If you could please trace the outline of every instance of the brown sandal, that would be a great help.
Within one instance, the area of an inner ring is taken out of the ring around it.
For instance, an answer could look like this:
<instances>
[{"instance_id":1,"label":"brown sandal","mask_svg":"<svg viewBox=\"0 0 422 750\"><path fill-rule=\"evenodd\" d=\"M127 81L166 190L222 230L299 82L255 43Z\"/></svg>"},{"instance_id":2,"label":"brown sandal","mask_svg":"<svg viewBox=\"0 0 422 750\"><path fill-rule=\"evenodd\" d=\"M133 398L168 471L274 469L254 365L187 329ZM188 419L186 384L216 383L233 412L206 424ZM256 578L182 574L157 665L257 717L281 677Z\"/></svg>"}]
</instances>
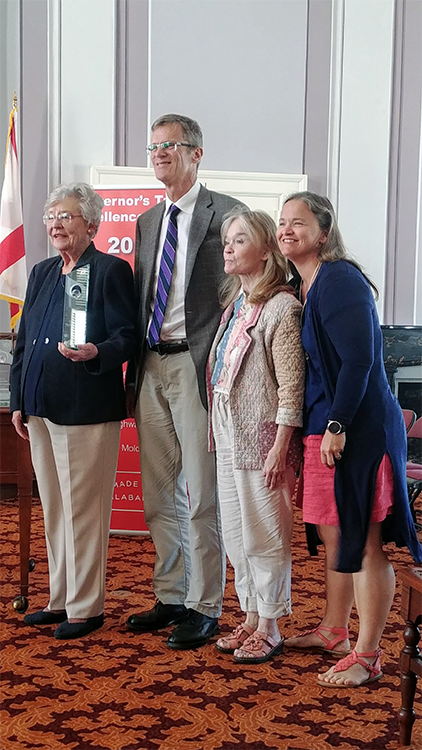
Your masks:
<instances>
[{"instance_id":1,"label":"brown sandal","mask_svg":"<svg viewBox=\"0 0 422 750\"><path fill-rule=\"evenodd\" d=\"M236 649L240 648L243 644L254 632L253 628L244 623L237 626L229 636L219 638L215 645L216 645L217 650L223 653L233 653Z\"/></svg>"}]
</instances>

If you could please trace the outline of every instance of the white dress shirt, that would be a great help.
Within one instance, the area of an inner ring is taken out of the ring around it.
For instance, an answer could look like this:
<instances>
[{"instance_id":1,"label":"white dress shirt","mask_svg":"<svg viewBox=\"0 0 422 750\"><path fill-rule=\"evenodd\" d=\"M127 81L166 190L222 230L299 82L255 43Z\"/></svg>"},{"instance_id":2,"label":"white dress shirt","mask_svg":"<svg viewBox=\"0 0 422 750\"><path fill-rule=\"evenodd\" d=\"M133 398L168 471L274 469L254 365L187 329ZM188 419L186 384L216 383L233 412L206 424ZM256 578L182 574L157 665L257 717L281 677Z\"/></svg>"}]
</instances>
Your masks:
<instances>
[{"instance_id":1,"label":"white dress shirt","mask_svg":"<svg viewBox=\"0 0 422 750\"><path fill-rule=\"evenodd\" d=\"M160 340L167 341L178 341L186 338L185 313L184 305L185 301L185 288L186 266L188 239L192 216L200 188L200 183L196 181L192 188L174 204L180 209L177 219L178 236L171 285L168 297L165 314L160 335ZM160 233L159 247L163 248L168 226L169 209L173 203L166 194L166 206ZM157 255L155 273L154 292L151 301L150 323L153 314L162 250Z\"/></svg>"}]
</instances>

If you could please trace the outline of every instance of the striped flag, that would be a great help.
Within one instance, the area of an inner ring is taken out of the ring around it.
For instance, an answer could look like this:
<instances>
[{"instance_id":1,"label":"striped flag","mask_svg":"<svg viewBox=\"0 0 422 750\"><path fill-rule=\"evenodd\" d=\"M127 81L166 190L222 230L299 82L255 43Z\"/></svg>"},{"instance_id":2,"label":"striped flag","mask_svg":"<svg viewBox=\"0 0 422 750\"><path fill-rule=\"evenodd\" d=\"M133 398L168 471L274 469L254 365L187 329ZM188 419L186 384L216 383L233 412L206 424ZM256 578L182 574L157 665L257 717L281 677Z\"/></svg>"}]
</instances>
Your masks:
<instances>
[{"instance_id":1,"label":"striped flag","mask_svg":"<svg viewBox=\"0 0 422 750\"><path fill-rule=\"evenodd\" d=\"M15 117L17 110L15 97L10 117L10 119L6 151L5 172L0 205L0 298L10 302L10 326L12 331L21 315L25 295L27 279L20 184L20 180L16 142Z\"/></svg>"}]
</instances>

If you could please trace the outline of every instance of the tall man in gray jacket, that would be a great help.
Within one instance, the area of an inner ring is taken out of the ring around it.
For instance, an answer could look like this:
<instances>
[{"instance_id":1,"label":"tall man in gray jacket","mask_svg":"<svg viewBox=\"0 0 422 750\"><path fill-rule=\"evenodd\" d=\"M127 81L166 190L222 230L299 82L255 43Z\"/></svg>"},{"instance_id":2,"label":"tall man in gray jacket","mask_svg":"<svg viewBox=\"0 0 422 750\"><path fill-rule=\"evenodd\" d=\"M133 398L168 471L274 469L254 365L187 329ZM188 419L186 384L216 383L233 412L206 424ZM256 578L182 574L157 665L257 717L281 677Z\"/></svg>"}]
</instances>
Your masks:
<instances>
[{"instance_id":1,"label":"tall man in gray jacket","mask_svg":"<svg viewBox=\"0 0 422 750\"><path fill-rule=\"evenodd\" d=\"M169 647L177 649L195 648L204 644L219 631L218 618L221 613L225 576L225 555L222 543L217 505L214 455L208 452L207 400L205 371L207 358L221 315L217 291L224 274L220 229L223 215L239 202L228 196L208 190L197 181L197 170L203 154L201 130L197 122L185 116L171 114L158 118L152 126L151 143L148 147L156 177L166 186L166 200L138 218L136 244L135 281L139 302L140 351L135 367L128 370L129 403L132 391L139 440L145 517L156 549L154 577L155 607L144 613L131 615L126 624L137 632L149 632L176 625L167 641Z\"/></svg>"}]
</instances>

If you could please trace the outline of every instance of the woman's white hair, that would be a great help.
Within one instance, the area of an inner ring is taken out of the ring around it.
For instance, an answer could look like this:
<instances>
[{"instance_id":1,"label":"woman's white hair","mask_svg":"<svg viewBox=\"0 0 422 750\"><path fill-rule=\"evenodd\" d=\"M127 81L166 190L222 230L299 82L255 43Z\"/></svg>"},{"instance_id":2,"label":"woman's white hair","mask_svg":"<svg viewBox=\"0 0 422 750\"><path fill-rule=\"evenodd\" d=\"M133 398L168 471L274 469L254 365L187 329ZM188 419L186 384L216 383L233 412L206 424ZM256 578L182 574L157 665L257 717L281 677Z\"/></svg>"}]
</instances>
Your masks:
<instances>
[{"instance_id":1,"label":"woman's white hair","mask_svg":"<svg viewBox=\"0 0 422 750\"><path fill-rule=\"evenodd\" d=\"M50 194L44 206L44 213L50 210L52 206L60 202L69 197L74 198L78 201L82 216L87 223L94 225L96 235L101 221L102 210L104 203L103 198L97 193L93 189L89 184L81 182L67 184L62 184L55 188Z\"/></svg>"}]
</instances>

